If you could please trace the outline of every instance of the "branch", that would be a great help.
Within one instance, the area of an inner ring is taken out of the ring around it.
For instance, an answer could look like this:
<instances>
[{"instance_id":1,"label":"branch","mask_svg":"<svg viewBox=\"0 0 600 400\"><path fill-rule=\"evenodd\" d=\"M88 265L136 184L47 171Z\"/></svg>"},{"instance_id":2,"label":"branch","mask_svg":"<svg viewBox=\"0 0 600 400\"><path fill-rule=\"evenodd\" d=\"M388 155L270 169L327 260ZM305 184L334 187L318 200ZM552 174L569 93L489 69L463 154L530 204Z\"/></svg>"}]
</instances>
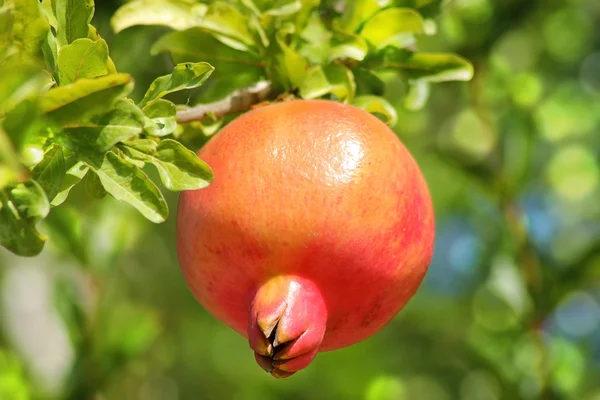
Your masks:
<instances>
[{"instance_id":1,"label":"branch","mask_svg":"<svg viewBox=\"0 0 600 400\"><path fill-rule=\"evenodd\" d=\"M272 86L270 81L260 81L253 85L235 91L223 99L212 103L204 104L199 104L190 108L178 111L176 117L178 123L186 123L201 120L210 113L218 117L233 113L241 112L249 109L252 105L265 100L270 93Z\"/></svg>"}]
</instances>

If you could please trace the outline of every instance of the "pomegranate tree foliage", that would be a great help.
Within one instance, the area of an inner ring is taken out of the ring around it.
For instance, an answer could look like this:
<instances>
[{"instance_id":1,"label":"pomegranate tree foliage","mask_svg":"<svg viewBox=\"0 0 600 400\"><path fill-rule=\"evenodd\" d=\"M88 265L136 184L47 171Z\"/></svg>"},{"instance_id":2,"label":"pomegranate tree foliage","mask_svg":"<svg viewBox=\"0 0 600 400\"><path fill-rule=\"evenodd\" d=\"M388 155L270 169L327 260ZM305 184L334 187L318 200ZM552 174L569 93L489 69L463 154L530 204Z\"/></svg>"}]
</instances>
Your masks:
<instances>
[{"instance_id":1,"label":"pomegranate tree foliage","mask_svg":"<svg viewBox=\"0 0 600 400\"><path fill-rule=\"evenodd\" d=\"M347 3L324 1L276 1L254 0L199 2L192 0L134 0L123 5L111 19L115 33L138 24L162 26L171 29L154 43L150 51L154 54L169 52L176 64L170 74L156 78L140 102L135 103L129 96L135 84L131 75L118 72L105 41L90 23L94 14L94 0L0 0L1 75L0 80L0 243L14 253L29 257L40 253L46 239L35 227L51 210L66 201L72 188L82 182L91 198L101 198L107 194L130 204L149 220L158 224L167 218L169 211L163 194L143 169L146 164L154 165L165 188L174 191L205 188L213 178L211 169L177 140L187 131L176 123L177 104L166 98L171 93L189 89L194 103L212 102L261 81L269 81L274 95L286 93L305 99L328 98L350 103L381 116L392 125L396 123L396 111L383 96L384 84L379 74L391 70L403 78L408 88L405 105L413 110L423 106L431 83L472 79L472 65L455 54L417 52L414 38L435 33L435 24L431 19L440 10L441 0L392 2L364 0ZM215 119L213 129L224 120Z\"/></svg>"}]
</instances>

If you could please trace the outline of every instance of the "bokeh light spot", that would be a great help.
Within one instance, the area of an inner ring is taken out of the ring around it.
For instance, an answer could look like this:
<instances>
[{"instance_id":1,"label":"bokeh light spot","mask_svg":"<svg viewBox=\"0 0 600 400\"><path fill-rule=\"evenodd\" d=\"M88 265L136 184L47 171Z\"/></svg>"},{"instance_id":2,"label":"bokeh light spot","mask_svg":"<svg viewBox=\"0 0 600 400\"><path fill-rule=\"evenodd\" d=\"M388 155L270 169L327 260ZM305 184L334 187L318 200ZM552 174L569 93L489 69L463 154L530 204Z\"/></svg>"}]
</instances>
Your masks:
<instances>
[{"instance_id":1,"label":"bokeh light spot","mask_svg":"<svg viewBox=\"0 0 600 400\"><path fill-rule=\"evenodd\" d=\"M598 186L599 174L598 166L594 157L590 150L580 145L573 145L561 149L551 159L548 169L548 178L553 188L563 199L571 201L578 201L593 193Z\"/></svg>"},{"instance_id":2,"label":"bokeh light spot","mask_svg":"<svg viewBox=\"0 0 600 400\"><path fill-rule=\"evenodd\" d=\"M600 324L600 305L596 299L587 293L581 292L576 292L571 294L565 299L561 303L555 313L557 325L563 332L576 337L580 337L588 335L595 331Z\"/></svg>"}]
</instances>

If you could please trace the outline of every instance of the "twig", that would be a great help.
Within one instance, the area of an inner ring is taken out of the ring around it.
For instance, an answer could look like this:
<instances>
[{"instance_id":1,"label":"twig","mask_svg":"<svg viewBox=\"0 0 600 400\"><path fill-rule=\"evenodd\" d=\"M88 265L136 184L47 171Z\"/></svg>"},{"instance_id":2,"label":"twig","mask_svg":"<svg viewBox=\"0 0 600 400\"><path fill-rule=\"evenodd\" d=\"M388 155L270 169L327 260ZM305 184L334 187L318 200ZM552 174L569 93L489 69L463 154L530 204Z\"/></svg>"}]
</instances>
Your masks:
<instances>
[{"instance_id":1,"label":"twig","mask_svg":"<svg viewBox=\"0 0 600 400\"><path fill-rule=\"evenodd\" d=\"M219 117L229 114L244 111L248 109L254 104L264 101L270 94L272 86L270 81L260 81L253 85L236 91L232 93L225 98L216 102L205 104L199 104L190 108L178 111L176 116L178 123L187 123L201 120L209 114Z\"/></svg>"}]
</instances>

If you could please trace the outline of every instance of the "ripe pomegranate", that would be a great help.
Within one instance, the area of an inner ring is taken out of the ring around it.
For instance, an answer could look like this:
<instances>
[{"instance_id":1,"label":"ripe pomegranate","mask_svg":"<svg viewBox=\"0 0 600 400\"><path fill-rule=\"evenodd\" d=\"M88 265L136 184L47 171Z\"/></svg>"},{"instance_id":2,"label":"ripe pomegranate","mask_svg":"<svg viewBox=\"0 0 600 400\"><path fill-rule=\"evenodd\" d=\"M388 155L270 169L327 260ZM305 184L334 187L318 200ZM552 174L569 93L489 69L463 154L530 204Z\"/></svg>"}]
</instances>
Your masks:
<instances>
[{"instance_id":1,"label":"ripe pomegranate","mask_svg":"<svg viewBox=\"0 0 600 400\"><path fill-rule=\"evenodd\" d=\"M211 314L248 339L259 365L276 377L286 377L307 366L319 352L338 349L366 339L384 327L403 307L416 291L425 275L432 255L434 235L434 217L428 189L419 168L405 147L387 126L369 113L349 105L323 100L296 100L262 107L244 114L227 125L201 149L198 155L214 169L215 179L207 189L183 192L179 203L177 236L179 260L186 282L197 299Z\"/></svg>"}]
</instances>

